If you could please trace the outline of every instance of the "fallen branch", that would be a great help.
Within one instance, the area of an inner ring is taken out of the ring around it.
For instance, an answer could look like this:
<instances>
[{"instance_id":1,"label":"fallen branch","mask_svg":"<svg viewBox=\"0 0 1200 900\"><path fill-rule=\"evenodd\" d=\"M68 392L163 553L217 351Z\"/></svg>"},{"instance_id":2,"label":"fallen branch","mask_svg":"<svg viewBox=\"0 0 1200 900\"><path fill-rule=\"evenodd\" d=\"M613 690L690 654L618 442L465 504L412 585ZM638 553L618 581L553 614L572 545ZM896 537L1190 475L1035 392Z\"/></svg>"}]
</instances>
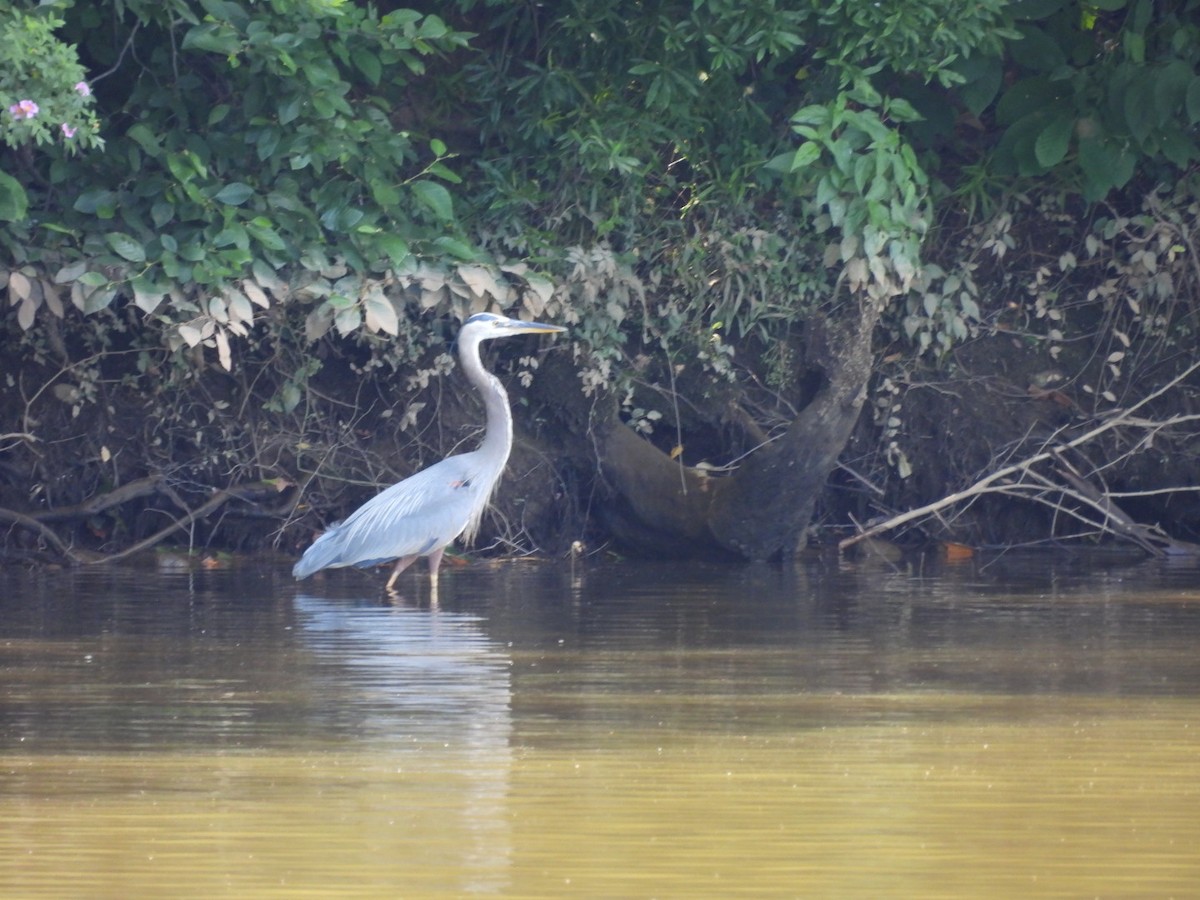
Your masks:
<instances>
[{"instance_id":1,"label":"fallen branch","mask_svg":"<svg viewBox=\"0 0 1200 900\"><path fill-rule=\"evenodd\" d=\"M153 547L172 534L185 528L217 511L229 500L237 496L236 489L227 489L219 491L205 503L196 509L188 512L182 517L150 536L116 553L91 561L91 564L104 564L118 561Z\"/></svg>"},{"instance_id":2,"label":"fallen branch","mask_svg":"<svg viewBox=\"0 0 1200 900\"><path fill-rule=\"evenodd\" d=\"M1081 491L1077 482L1072 481L1074 492L1064 486L1046 482L1044 477L1033 472L1034 465L1057 458L1061 464L1063 451L1078 448L1119 427L1141 427L1156 433L1166 427L1198 420L1200 416L1193 414L1172 416L1164 420L1148 420L1134 415L1136 411L1175 387L1200 368L1200 362L1196 362L1168 382L1127 409L1118 411L1096 426L1068 441L1056 444L1056 439L1064 430L1060 429L1041 445L1044 449L1021 461L1007 465L981 479L966 489L952 493L924 506L891 517L839 542L839 550L843 551L857 543L915 520L929 516L947 508L990 493L1011 493L1026 475L1043 482L1039 491L1051 490L1070 495L1105 514L1108 519L1119 524L1117 528L1106 527L1105 532L1122 534L1144 546L1144 541L1152 540L1159 544L1167 545L1171 553L1200 553L1200 546L1174 540L1154 533L1146 526L1135 523L1122 513L1123 519L1112 516L1110 512L1116 508L1106 494L1089 485L1086 491ZM1079 475L1077 479L1087 484Z\"/></svg>"},{"instance_id":3,"label":"fallen branch","mask_svg":"<svg viewBox=\"0 0 1200 900\"><path fill-rule=\"evenodd\" d=\"M63 521L91 516L110 508L140 498L159 493L163 488L166 480L161 476L150 476L129 483L106 493L96 495L78 504L44 510L31 514L39 522Z\"/></svg>"},{"instance_id":4,"label":"fallen branch","mask_svg":"<svg viewBox=\"0 0 1200 900\"><path fill-rule=\"evenodd\" d=\"M255 482L216 491L206 502L191 510L161 476L150 476L70 507L42 511L33 515L0 508L0 521L7 521L35 532L63 557L73 565L97 565L115 562L151 548L170 536L215 513L231 500L247 500L267 492L280 492L291 484L282 479ZM164 494L183 510L183 515L173 518L171 523L148 537L118 552L105 556L84 556L74 550L43 522L83 518L132 500L154 494ZM294 496L287 505L294 505L297 500Z\"/></svg>"},{"instance_id":5,"label":"fallen branch","mask_svg":"<svg viewBox=\"0 0 1200 900\"><path fill-rule=\"evenodd\" d=\"M73 564L81 564L86 561L79 556L66 544L62 541L54 531L34 518L25 514L0 507L0 521L8 522L34 532L47 543L52 546L54 550Z\"/></svg>"}]
</instances>

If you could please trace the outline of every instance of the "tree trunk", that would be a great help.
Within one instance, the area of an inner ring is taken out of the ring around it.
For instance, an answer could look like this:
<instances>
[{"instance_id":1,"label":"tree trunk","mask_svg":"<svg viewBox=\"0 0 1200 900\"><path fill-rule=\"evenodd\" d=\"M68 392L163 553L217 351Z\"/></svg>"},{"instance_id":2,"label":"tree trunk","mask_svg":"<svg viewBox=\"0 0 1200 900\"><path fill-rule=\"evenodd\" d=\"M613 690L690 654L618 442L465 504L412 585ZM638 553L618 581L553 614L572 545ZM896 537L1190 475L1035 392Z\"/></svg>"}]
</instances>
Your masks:
<instances>
[{"instance_id":1,"label":"tree trunk","mask_svg":"<svg viewBox=\"0 0 1200 900\"><path fill-rule=\"evenodd\" d=\"M753 560L792 554L811 517L815 500L851 434L860 413L873 363L871 337L880 312L875 304L865 302L850 310L845 320L829 325L818 359L826 382L778 442L756 452L729 478L709 478L699 471L682 466L616 421L602 435L598 446L603 479L614 496L609 509L611 529L624 543L659 551L711 552L716 548Z\"/></svg>"}]
</instances>

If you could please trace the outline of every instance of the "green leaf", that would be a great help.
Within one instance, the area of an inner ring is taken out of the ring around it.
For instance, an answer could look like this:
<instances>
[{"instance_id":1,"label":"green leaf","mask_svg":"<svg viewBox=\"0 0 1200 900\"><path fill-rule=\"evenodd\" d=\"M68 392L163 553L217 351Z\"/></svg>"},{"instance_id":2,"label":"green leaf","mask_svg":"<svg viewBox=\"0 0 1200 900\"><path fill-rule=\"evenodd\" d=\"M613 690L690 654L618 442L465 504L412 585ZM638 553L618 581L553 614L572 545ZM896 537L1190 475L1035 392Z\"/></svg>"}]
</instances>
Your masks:
<instances>
[{"instance_id":1,"label":"green leaf","mask_svg":"<svg viewBox=\"0 0 1200 900\"><path fill-rule=\"evenodd\" d=\"M245 202L254 192L253 188L242 182L233 182L224 186L213 198L220 202L229 205L238 206Z\"/></svg>"},{"instance_id":2,"label":"green leaf","mask_svg":"<svg viewBox=\"0 0 1200 900\"><path fill-rule=\"evenodd\" d=\"M1186 107L1189 123L1193 125L1200 123L1200 76L1195 76L1189 84L1186 94Z\"/></svg>"},{"instance_id":3,"label":"green leaf","mask_svg":"<svg viewBox=\"0 0 1200 900\"><path fill-rule=\"evenodd\" d=\"M135 304L147 314L152 314L161 303L166 293L163 287L144 277L135 277L131 282L134 294Z\"/></svg>"},{"instance_id":4,"label":"green leaf","mask_svg":"<svg viewBox=\"0 0 1200 900\"><path fill-rule=\"evenodd\" d=\"M116 206L117 196L114 192L106 189L98 188L82 192L73 204L73 209L84 214L97 215L101 218L111 218ZM102 211L113 211L105 216Z\"/></svg>"},{"instance_id":5,"label":"green leaf","mask_svg":"<svg viewBox=\"0 0 1200 900\"><path fill-rule=\"evenodd\" d=\"M828 107L821 105L811 105L798 110L791 118L792 126L812 125L816 126L827 124L831 121L832 113Z\"/></svg>"},{"instance_id":6,"label":"green leaf","mask_svg":"<svg viewBox=\"0 0 1200 900\"><path fill-rule=\"evenodd\" d=\"M257 259L252 263L251 271L257 283L278 296L281 296L287 292L287 283L283 281L271 266L263 260Z\"/></svg>"},{"instance_id":7,"label":"green leaf","mask_svg":"<svg viewBox=\"0 0 1200 900\"><path fill-rule=\"evenodd\" d=\"M217 53L228 56L236 54L241 46L237 34L227 25L223 23L203 23L192 28L185 34L181 46L183 50L197 50Z\"/></svg>"},{"instance_id":8,"label":"green leaf","mask_svg":"<svg viewBox=\"0 0 1200 900\"><path fill-rule=\"evenodd\" d=\"M1136 158L1134 153L1127 147L1116 149L1113 174L1113 184L1117 189L1124 187L1133 176L1136 166Z\"/></svg>"},{"instance_id":9,"label":"green leaf","mask_svg":"<svg viewBox=\"0 0 1200 900\"><path fill-rule=\"evenodd\" d=\"M77 280L83 285L94 288L100 287L109 284L108 280L102 272L94 271L86 271L79 275Z\"/></svg>"},{"instance_id":10,"label":"green leaf","mask_svg":"<svg viewBox=\"0 0 1200 900\"><path fill-rule=\"evenodd\" d=\"M892 97L887 102L885 107L888 118L898 122L914 122L921 121L923 117L909 101L899 97Z\"/></svg>"},{"instance_id":11,"label":"green leaf","mask_svg":"<svg viewBox=\"0 0 1200 900\"><path fill-rule=\"evenodd\" d=\"M272 156L275 152L281 139L281 134L279 130L274 128L265 128L259 135L256 141L256 153L260 161L265 160Z\"/></svg>"},{"instance_id":12,"label":"green leaf","mask_svg":"<svg viewBox=\"0 0 1200 900\"><path fill-rule=\"evenodd\" d=\"M184 185L190 182L197 174L193 159L187 153L167 153L166 162L168 169L177 181Z\"/></svg>"},{"instance_id":13,"label":"green leaf","mask_svg":"<svg viewBox=\"0 0 1200 900\"><path fill-rule=\"evenodd\" d=\"M770 171L787 173L792 171L792 163L795 158L796 152L790 150L789 152L778 155L764 164L764 168Z\"/></svg>"},{"instance_id":14,"label":"green leaf","mask_svg":"<svg viewBox=\"0 0 1200 900\"><path fill-rule=\"evenodd\" d=\"M371 187L372 197L379 206L384 209L391 209L397 206L401 200L401 194L396 188L389 184L381 182L372 182Z\"/></svg>"},{"instance_id":15,"label":"green leaf","mask_svg":"<svg viewBox=\"0 0 1200 900\"><path fill-rule=\"evenodd\" d=\"M281 251L286 250L286 244L271 225L269 221L262 217L256 217L255 219L245 224L246 231L263 246L270 250Z\"/></svg>"},{"instance_id":16,"label":"green leaf","mask_svg":"<svg viewBox=\"0 0 1200 900\"><path fill-rule=\"evenodd\" d=\"M231 222L212 239L213 246L218 248L231 246L236 246L243 249L247 248L249 244L249 234L243 226L236 222Z\"/></svg>"},{"instance_id":17,"label":"green leaf","mask_svg":"<svg viewBox=\"0 0 1200 900\"><path fill-rule=\"evenodd\" d=\"M80 259L66 265L62 266L54 276L53 280L56 285L69 284L81 279L82 275L87 272L88 261L85 259Z\"/></svg>"},{"instance_id":18,"label":"green leaf","mask_svg":"<svg viewBox=\"0 0 1200 900\"><path fill-rule=\"evenodd\" d=\"M1146 43L1144 34L1140 32L1128 30L1123 30L1123 38L1125 53L1128 59L1135 64L1141 66L1145 61L1145 49Z\"/></svg>"},{"instance_id":19,"label":"green leaf","mask_svg":"<svg viewBox=\"0 0 1200 900\"><path fill-rule=\"evenodd\" d=\"M373 53L364 50L360 50L353 54L353 61L356 66L373 86L377 86L381 82L382 68L379 58Z\"/></svg>"},{"instance_id":20,"label":"green leaf","mask_svg":"<svg viewBox=\"0 0 1200 900\"><path fill-rule=\"evenodd\" d=\"M476 256L476 252L472 247L461 240L447 236L443 236L433 240L433 245L438 249L446 252L462 260L473 260Z\"/></svg>"},{"instance_id":21,"label":"green leaf","mask_svg":"<svg viewBox=\"0 0 1200 900\"><path fill-rule=\"evenodd\" d=\"M1131 83L1125 93L1123 106L1126 122L1133 136L1140 142L1144 142L1152 130L1158 124L1155 106L1156 80L1153 73L1145 72Z\"/></svg>"},{"instance_id":22,"label":"green leaf","mask_svg":"<svg viewBox=\"0 0 1200 900\"><path fill-rule=\"evenodd\" d=\"M1157 71L1154 80L1154 98L1158 124L1162 126L1178 117L1185 104L1186 95L1193 77L1192 66L1180 60L1173 60Z\"/></svg>"},{"instance_id":23,"label":"green leaf","mask_svg":"<svg viewBox=\"0 0 1200 900\"><path fill-rule=\"evenodd\" d=\"M156 227L161 229L174 218L175 210L174 206L170 203L165 201L156 201L151 208L151 217Z\"/></svg>"},{"instance_id":24,"label":"green leaf","mask_svg":"<svg viewBox=\"0 0 1200 900\"><path fill-rule=\"evenodd\" d=\"M1012 57L1019 65L1031 72L1051 73L1066 63L1066 56L1061 43L1040 27L1030 24L1023 24L1018 29L1023 39L1010 42L1006 46Z\"/></svg>"},{"instance_id":25,"label":"green leaf","mask_svg":"<svg viewBox=\"0 0 1200 900\"><path fill-rule=\"evenodd\" d=\"M281 401L284 411L289 413L295 409L299 404L302 398L302 394L299 387L292 381L286 382L281 390Z\"/></svg>"},{"instance_id":26,"label":"green leaf","mask_svg":"<svg viewBox=\"0 0 1200 900\"><path fill-rule=\"evenodd\" d=\"M90 314L103 309L110 305L117 293L115 288L100 288L88 294L84 300L83 310L85 314Z\"/></svg>"},{"instance_id":27,"label":"green leaf","mask_svg":"<svg viewBox=\"0 0 1200 900\"><path fill-rule=\"evenodd\" d=\"M1162 135L1162 153L1172 164L1181 169L1185 168L1200 155L1194 142L1180 130L1170 130Z\"/></svg>"},{"instance_id":28,"label":"green leaf","mask_svg":"<svg viewBox=\"0 0 1200 900\"><path fill-rule=\"evenodd\" d=\"M427 171L443 180L453 184L460 184L463 180L458 174L440 162L433 162L428 166Z\"/></svg>"},{"instance_id":29,"label":"green leaf","mask_svg":"<svg viewBox=\"0 0 1200 900\"><path fill-rule=\"evenodd\" d=\"M1051 169L1064 159L1068 151L1074 126L1074 119L1068 116L1063 116L1052 120L1039 134L1034 144L1035 156L1039 164L1046 169Z\"/></svg>"},{"instance_id":30,"label":"green leaf","mask_svg":"<svg viewBox=\"0 0 1200 900\"><path fill-rule=\"evenodd\" d=\"M1133 0L1131 14L1124 27L1140 36L1144 35L1154 13L1155 0Z\"/></svg>"},{"instance_id":31,"label":"green leaf","mask_svg":"<svg viewBox=\"0 0 1200 900\"><path fill-rule=\"evenodd\" d=\"M1058 87L1047 79L1039 76L1021 80L1012 85L1003 95L997 104L996 113L998 123L1002 125L1011 125L1031 114L1038 112L1056 99Z\"/></svg>"},{"instance_id":32,"label":"green leaf","mask_svg":"<svg viewBox=\"0 0 1200 900\"><path fill-rule=\"evenodd\" d=\"M207 255L205 246L201 240L193 240L179 248L179 256L189 262L198 262L204 259Z\"/></svg>"},{"instance_id":33,"label":"green leaf","mask_svg":"<svg viewBox=\"0 0 1200 900\"><path fill-rule=\"evenodd\" d=\"M282 125L287 125L294 121L299 115L302 104L302 98L298 95L294 95L285 101L279 108L279 123Z\"/></svg>"},{"instance_id":34,"label":"green leaf","mask_svg":"<svg viewBox=\"0 0 1200 900\"><path fill-rule=\"evenodd\" d=\"M146 258L145 250L141 243L128 234L121 232L108 232L104 237L107 244L116 254L131 262L144 262Z\"/></svg>"},{"instance_id":35,"label":"green leaf","mask_svg":"<svg viewBox=\"0 0 1200 900\"><path fill-rule=\"evenodd\" d=\"M800 146L796 151L790 162L790 171L794 171L809 166L819 158L821 154L821 147L815 142L811 141L807 141Z\"/></svg>"},{"instance_id":36,"label":"green leaf","mask_svg":"<svg viewBox=\"0 0 1200 900\"><path fill-rule=\"evenodd\" d=\"M994 157L997 172L1008 175L1019 173L1023 175L1043 174L1044 170L1037 161L1035 143L1047 123L1047 118L1038 111L1015 122L1005 130L996 146Z\"/></svg>"},{"instance_id":37,"label":"green leaf","mask_svg":"<svg viewBox=\"0 0 1200 900\"><path fill-rule=\"evenodd\" d=\"M396 234L380 234L373 240L379 249L389 258L394 265L399 265L405 262L410 256L410 249L408 243Z\"/></svg>"},{"instance_id":38,"label":"green leaf","mask_svg":"<svg viewBox=\"0 0 1200 900\"><path fill-rule=\"evenodd\" d=\"M852 89L845 94L851 99L862 106L876 107L883 101L881 96L867 78L858 78Z\"/></svg>"},{"instance_id":39,"label":"green leaf","mask_svg":"<svg viewBox=\"0 0 1200 900\"><path fill-rule=\"evenodd\" d=\"M128 129L126 136L134 141L150 156L155 157L161 152L160 139L146 123L138 122Z\"/></svg>"},{"instance_id":40,"label":"green leaf","mask_svg":"<svg viewBox=\"0 0 1200 900\"><path fill-rule=\"evenodd\" d=\"M15 179L6 173L0 171L0 220L11 222L23 221L26 217L28 209L28 197L22 185Z\"/></svg>"},{"instance_id":41,"label":"green leaf","mask_svg":"<svg viewBox=\"0 0 1200 900\"><path fill-rule=\"evenodd\" d=\"M1082 139L1079 144L1079 164L1085 176L1085 198L1092 200L1099 200L1113 188L1124 186L1132 176L1135 165L1134 154L1105 137Z\"/></svg>"},{"instance_id":42,"label":"green leaf","mask_svg":"<svg viewBox=\"0 0 1200 900\"><path fill-rule=\"evenodd\" d=\"M442 222L452 221L454 217L452 198L447 189L438 183L430 181L418 181L411 185L412 191L423 204Z\"/></svg>"}]
</instances>

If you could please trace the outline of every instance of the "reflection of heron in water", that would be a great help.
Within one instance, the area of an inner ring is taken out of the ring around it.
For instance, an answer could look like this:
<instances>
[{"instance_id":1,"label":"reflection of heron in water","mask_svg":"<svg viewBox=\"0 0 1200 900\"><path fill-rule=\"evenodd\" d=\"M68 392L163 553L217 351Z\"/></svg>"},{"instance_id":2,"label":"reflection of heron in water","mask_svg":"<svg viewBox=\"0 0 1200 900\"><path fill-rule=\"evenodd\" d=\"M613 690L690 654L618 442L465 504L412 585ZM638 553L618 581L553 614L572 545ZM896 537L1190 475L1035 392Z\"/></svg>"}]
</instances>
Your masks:
<instances>
[{"instance_id":1,"label":"reflection of heron in water","mask_svg":"<svg viewBox=\"0 0 1200 900\"><path fill-rule=\"evenodd\" d=\"M293 575L300 580L321 569L347 566L366 567L396 560L385 589L391 591L399 575L422 555L428 560L432 590L436 596L439 566L445 547L462 533L468 543L477 531L483 512L505 466L512 447L512 417L506 392L497 378L485 370L480 359L480 342L519 334L561 332L563 327L513 319L483 312L468 319L458 335L459 356L465 374L483 397L486 411L485 437L477 450L449 457L388 488L317 538L294 567Z\"/></svg>"},{"instance_id":2,"label":"reflection of heron in water","mask_svg":"<svg viewBox=\"0 0 1200 900\"><path fill-rule=\"evenodd\" d=\"M337 668L321 671L330 678L312 691L328 704L327 716L361 742L418 750L422 747L456 748L470 755L504 754L511 729L511 658L483 631L481 617L461 613L298 595L294 601L304 645L324 662L334 663Z\"/></svg>"},{"instance_id":3,"label":"reflection of heron in water","mask_svg":"<svg viewBox=\"0 0 1200 900\"><path fill-rule=\"evenodd\" d=\"M433 609L344 601L301 595L294 600L300 642L315 662L304 685L306 725L344 752L342 766L361 760L360 777L377 779L379 807L388 808L389 830L372 835L373 846L388 852L405 852L415 846L438 847L448 876L455 879L454 895L503 893L508 883L513 850L508 799L513 767L511 658L507 650L487 635L478 616ZM338 780L348 777L345 769L337 773Z\"/></svg>"}]
</instances>

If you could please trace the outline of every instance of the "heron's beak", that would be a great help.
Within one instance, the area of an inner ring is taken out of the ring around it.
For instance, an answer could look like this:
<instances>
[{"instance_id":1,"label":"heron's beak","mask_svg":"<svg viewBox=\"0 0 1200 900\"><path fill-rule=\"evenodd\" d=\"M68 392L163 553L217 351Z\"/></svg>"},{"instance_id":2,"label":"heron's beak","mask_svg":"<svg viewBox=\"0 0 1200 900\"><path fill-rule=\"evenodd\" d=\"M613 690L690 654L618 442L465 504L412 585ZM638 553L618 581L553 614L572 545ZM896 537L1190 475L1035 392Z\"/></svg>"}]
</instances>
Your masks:
<instances>
[{"instance_id":1,"label":"heron's beak","mask_svg":"<svg viewBox=\"0 0 1200 900\"><path fill-rule=\"evenodd\" d=\"M512 333L558 333L568 331L565 327L555 325L536 322L528 322L516 320L510 320L504 327Z\"/></svg>"}]
</instances>

